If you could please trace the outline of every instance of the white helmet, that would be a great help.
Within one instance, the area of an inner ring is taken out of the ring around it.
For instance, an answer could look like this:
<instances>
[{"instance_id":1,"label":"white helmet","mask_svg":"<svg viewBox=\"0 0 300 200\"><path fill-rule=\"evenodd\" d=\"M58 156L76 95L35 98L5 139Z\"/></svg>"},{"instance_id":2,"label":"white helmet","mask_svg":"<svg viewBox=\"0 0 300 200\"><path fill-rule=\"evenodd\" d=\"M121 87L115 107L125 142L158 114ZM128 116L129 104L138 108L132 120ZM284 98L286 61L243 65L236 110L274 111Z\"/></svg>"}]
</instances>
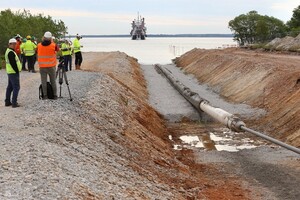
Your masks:
<instances>
[{"instance_id":1,"label":"white helmet","mask_svg":"<svg viewBox=\"0 0 300 200\"><path fill-rule=\"evenodd\" d=\"M52 38L52 33L48 31L46 33L45 31L44 37L50 39Z\"/></svg>"},{"instance_id":2,"label":"white helmet","mask_svg":"<svg viewBox=\"0 0 300 200\"><path fill-rule=\"evenodd\" d=\"M9 40L9 44L16 43L17 43L16 39L14 38L12 38Z\"/></svg>"}]
</instances>

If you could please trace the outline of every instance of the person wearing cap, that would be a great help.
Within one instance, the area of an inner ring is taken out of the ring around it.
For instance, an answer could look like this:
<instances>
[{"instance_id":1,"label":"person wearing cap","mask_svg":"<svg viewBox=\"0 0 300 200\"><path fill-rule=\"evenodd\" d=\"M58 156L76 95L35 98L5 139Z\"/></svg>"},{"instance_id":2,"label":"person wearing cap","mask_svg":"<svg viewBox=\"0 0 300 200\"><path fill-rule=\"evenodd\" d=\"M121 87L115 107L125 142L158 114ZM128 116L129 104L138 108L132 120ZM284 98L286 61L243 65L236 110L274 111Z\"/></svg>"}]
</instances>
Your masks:
<instances>
[{"instance_id":1,"label":"person wearing cap","mask_svg":"<svg viewBox=\"0 0 300 200\"><path fill-rule=\"evenodd\" d=\"M78 34L77 33L76 37L73 42L73 47L75 55L75 68L76 70L80 70L80 67L83 59L82 57L81 50L80 48L84 46L81 46L79 41L82 37Z\"/></svg>"},{"instance_id":2,"label":"person wearing cap","mask_svg":"<svg viewBox=\"0 0 300 200\"><path fill-rule=\"evenodd\" d=\"M15 51L15 47L17 43L17 39L13 38L9 40L9 42L8 47L5 53L6 69L7 75L8 73L8 85L6 89L5 107L6 106L11 106L14 108L19 107L17 100L20 88L20 77L19 72L21 72L22 67L19 58L16 53Z\"/></svg>"},{"instance_id":3,"label":"person wearing cap","mask_svg":"<svg viewBox=\"0 0 300 200\"><path fill-rule=\"evenodd\" d=\"M26 38L27 40L23 47L24 55L25 53L26 60L28 64L28 72L36 73L35 69L34 68L34 55L36 52L36 50L37 46L31 41L31 37L29 34Z\"/></svg>"},{"instance_id":4,"label":"person wearing cap","mask_svg":"<svg viewBox=\"0 0 300 200\"><path fill-rule=\"evenodd\" d=\"M47 76L49 75L51 85L53 90L54 98L55 99L57 99L57 95L56 74L56 66L57 62L56 53L57 52L59 51L59 47L53 42L51 32L45 32L44 36L41 43L38 44L37 50L38 58L38 62L40 69L41 80L43 93L44 95L43 100L48 99L47 94Z\"/></svg>"}]
</instances>

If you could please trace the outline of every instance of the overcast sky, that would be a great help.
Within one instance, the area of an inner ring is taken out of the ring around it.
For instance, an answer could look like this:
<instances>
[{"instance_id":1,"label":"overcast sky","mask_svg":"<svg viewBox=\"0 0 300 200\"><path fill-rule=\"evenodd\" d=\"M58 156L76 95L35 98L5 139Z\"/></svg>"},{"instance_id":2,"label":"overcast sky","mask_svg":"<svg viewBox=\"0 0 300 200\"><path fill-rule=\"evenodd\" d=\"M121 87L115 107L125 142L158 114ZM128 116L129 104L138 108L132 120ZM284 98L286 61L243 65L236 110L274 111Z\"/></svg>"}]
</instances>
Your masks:
<instances>
[{"instance_id":1,"label":"overcast sky","mask_svg":"<svg viewBox=\"0 0 300 200\"><path fill-rule=\"evenodd\" d=\"M259 14L271 16L275 17L285 22L289 20L292 16L294 9L300 5L300 0L74 0L70 1L56 0L45 1L39 0L32 0L28 1L20 0L1 0L0 7L0 11L9 8L14 11L25 9L30 10L32 14L40 13L51 16L55 19L61 19L67 26L70 34L129 34L131 27L130 23L136 17L138 12L144 17L149 34L174 34L191 33L195 34L216 33L231 33L228 27L228 22L238 15L247 13L252 10L256 10Z\"/></svg>"}]
</instances>

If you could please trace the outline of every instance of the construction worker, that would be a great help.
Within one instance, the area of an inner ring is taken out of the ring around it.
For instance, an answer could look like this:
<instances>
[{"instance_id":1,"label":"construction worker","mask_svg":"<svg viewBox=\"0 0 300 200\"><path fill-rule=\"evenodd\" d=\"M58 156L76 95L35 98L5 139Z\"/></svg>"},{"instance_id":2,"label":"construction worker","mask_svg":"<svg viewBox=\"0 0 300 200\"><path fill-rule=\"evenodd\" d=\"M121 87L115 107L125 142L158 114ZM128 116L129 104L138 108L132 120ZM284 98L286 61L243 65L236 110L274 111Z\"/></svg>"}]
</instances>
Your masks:
<instances>
[{"instance_id":1,"label":"construction worker","mask_svg":"<svg viewBox=\"0 0 300 200\"><path fill-rule=\"evenodd\" d=\"M17 42L15 49L15 51L21 61L21 43L22 45L21 37L18 33L15 37L15 38Z\"/></svg>"},{"instance_id":2,"label":"construction worker","mask_svg":"<svg viewBox=\"0 0 300 200\"><path fill-rule=\"evenodd\" d=\"M25 38L23 38L22 43L20 46L21 54L22 69L23 71L27 71L26 66L26 61L27 63L26 58L26 57L24 53L24 44L26 43L27 39Z\"/></svg>"},{"instance_id":3,"label":"construction worker","mask_svg":"<svg viewBox=\"0 0 300 200\"><path fill-rule=\"evenodd\" d=\"M59 48L53 41L51 32L47 31L45 33L41 43L38 44L37 50L38 58L38 62L40 69L41 80L43 92L44 96L43 95L43 100L48 99L47 92L47 75L49 75L51 85L53 90L54 98L55 99L57 99L57 95L56 76L56 67L57 61L56 54L59 50Z\"/></svg>"},{"instance_id":4,"label":"construction worker","mask_svg":"<svg viewBox=\"0 0 300 200\"><path fill-rule=\"evenodd\" d=\"M24 52L26 59L26 60L28 64L28 72L36 73L35 69L34 68L34 55L36 52L36 50L37 46L31 41L31 37L29 34L26 38L27 40L23 47Z\"/></svg>"},{"instance_id":5,"label":"construction worker","mask_svg":"<svg viewBox=\"0 0 300 200\"><path fill-rule=\"evenodd\" d=\"M64 65L65 71L68 71L68 66L69 64L72 60L72 49L70 45L70 44L66 38L61 44L61 52L64 59ZM70 65L70 67L70 72L72 69Z\"/></svg>"},{"instance_id":6,"label":"construction worker","mask_svg":"<svg viewBox=\"0 0 300 200\"><path fill-rule=\"evenodd\" d=\"M8 85L6 91L5 106L11 106L11 104L13 108L19 107L19 105L17 101L18 95L20 88L20 77L19 72L21 72L22 67L19 58L15 52L15 48L17 44L17 39L13 38L9 40L9 42L8 47L5 53L6 69L6 71L8 75ZM12 97L11 99L11 95L12 93Z\"/></svg>"},{"instance_id":7,"label":"construction worker","mask_svg":"<svg viewBox=\"0 0 300 200\"><path fill-rule=\"evenodd\" d=\"M37 60L36 52L33 56L33 66L34 66ZM32 35L31 40L36 46L37 44L37 42L35 37L33 36Z\"/></svg>"},{"instance_id":8,"label":"construction worker","mask_svg":"<svg viewBox=\"0 0 300 200\"><path fill-rule=\"evenodd\" d=\"M76 70L80 70L80 67L83 59L82 56L80 48L84 46L81 46L79 40L83 38L81 36L77 34L76 37L73 42L73 47L75 55L75 68Z\"/></svg>"}]
</instances>

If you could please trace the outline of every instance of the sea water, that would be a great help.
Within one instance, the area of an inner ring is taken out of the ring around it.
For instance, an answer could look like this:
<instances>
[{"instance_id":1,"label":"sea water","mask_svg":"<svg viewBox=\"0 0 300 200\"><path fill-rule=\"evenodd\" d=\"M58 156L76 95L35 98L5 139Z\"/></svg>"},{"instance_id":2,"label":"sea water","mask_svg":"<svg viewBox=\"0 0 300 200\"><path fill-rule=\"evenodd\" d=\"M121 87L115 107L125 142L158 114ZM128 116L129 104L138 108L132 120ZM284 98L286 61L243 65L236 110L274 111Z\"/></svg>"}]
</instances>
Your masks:
<instances>
[{"instance_id":1,"label":"sea water","mask_svg":"<svg viewBox=\"0 0 300 200\"><path fill-rule=\"evenodd\" d=\"M130 56L137 58L139 63L144 64L167 64L171 63L174 58L179 56L195 48L210 49L216 49L236 46L236 42L232 38L228 37L221 38L209 37L173 37L151 38L146 38L146 40L131 40L131 37L125 38L115 38L84 38L80 41L83 46L82 51L85 52L106 52L117 51L124 52Z\"/></svg>"}]
</instances>

